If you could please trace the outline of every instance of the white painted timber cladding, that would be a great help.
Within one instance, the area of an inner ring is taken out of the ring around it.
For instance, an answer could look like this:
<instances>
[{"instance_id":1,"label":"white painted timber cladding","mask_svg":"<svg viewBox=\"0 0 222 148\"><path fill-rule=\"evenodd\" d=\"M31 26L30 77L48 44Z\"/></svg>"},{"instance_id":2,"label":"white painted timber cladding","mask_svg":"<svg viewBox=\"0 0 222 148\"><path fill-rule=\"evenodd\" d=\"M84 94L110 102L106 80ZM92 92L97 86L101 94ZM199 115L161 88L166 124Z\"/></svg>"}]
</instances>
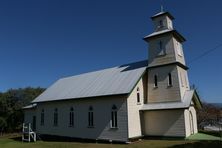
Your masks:
<instances>
[{"instance_id":1,"label":"white painted timber cladding","mask_svg":"<svg viewBox=\"0 0 222 148\"><path fill-rule=\"evenodd\" d=\"M187 90L190 90L189 80L188 79L188 75L187 71L182 68L178 66L177 65L178 76L180 84L179 87L180 89L180 93L181 97L184 97L184 95Z\"/></svg>"},{"instance_id":2,"label":"white painted timber cladding","mask_svg":"<svg viewBox=\"0 0 222 148\"><path fill-rule=\"evenodd\" d=\"M149 64L148 67L156 66L157 65L161 65L174 62L176 61L175 54L173 39L173 35L163 35L160 37L156 37L156 38L149 41L149 61L148 59ZM164 49L166 53L166 55L161 56L157 56L159 55L158 50L159 52L159 48L158 44L161 40L162 41Z\"/></svg>"},{"instance_id":3,"label":"white painted timber cladding","mask_svg":"<svg viewBox=\"0 0 222 148\"><path fill-rule=\"evenodd\" d=\"M24 110L24 123L31 123L31 127L33 128L33 116L36 116L36 108L30 108L32 109L28 109Z\"/></svg>"},{"instance_id":4,"label":"white painted timber cladding","mask_svg":"<svg viewBox=\"0 0 222 148\"><path fill-rule=\"evenodd\" d=\"M64 136L77 138L96 139L114 140L121 141L128 141L128 130L127 113L127 109L126 96L117 96L113 97L109 96L111 97L107 97L84 99L72 100L51 102L39 103L37 107L37 132L41 134ZM112 106L116 105L118 111L117 115L118 121L118 129L110 129L111 114ZM88 128L88 114L89 106L93 106L94 118L94 122L95 128ZM75 108L74 109L74 127L69 127L69 112L71 107ZM58 126L53 126L53 114L56 107L58 110ZM45 121L44 126L40 126L40 117L42 108L45 112Z\"/></svg>"},{"instance_id":5,"label":"white painted timber cladding","mask_svg":"<svg viewBox=\"0 0 222 148\"><path fill-rule=\"evenodd\" d=\"M148 85L144 83L147 82L144 80L146 76L146 74L144 77L140 79L140 80L132 92L129 96L127 100L128 119L128 134L129 138L132 138L142 136L141 122L140 117L140 110L143 105L144 99L145 99L145 95L146 87L144 87L144 86ZM137 88L139 88L140 96L140 103L137 103Z\"/></svg>"},{"instance_id":6,"label":"white painted timber cladding","mask_svg":"<svg viewBox=\"0 0 222 148\"><path fill-rule=\"evenodd\" d=\"M185 131L184 114L184 110L182 109L180 110L168 110L150 111L144 111L145 130L145 135L152 136L170 136L185 137Z\"/></svg>"},{"instance_id":7,"label":"white painted timber cladding","mask_svg":"<svg viewBox=\"0 0 222 148\"><path fill-rule=\"evenodd\" d=\"M193 130L193 134L197 133L198 132L197 125L197 120L196 111L194 107L192 106L190 107L184 111L185 121L186 137L190 136L192 134L192 130ZM192 116L191 116L190 114L192 114ZM192 117L192 119L190 118Z\"/></svg>"},{"instance_id":8,"label":"white painted timber cladding","mask_svg":"<svg viewBox=\"0 0 222 148\"><path fill-rule=\"evenodd\" d=\"M182 96L181 96L179 80L178 75L177 66L173 65L169 65L169 66L160 67L149 69L148 70L148 103L163 102L181 101ZM168 73L171 73L172 79L172 85L170 88L168 85ZM158 82L158 86L156 89L154 86L154 75L157 75Z\"/></svg>"}]
</instances>

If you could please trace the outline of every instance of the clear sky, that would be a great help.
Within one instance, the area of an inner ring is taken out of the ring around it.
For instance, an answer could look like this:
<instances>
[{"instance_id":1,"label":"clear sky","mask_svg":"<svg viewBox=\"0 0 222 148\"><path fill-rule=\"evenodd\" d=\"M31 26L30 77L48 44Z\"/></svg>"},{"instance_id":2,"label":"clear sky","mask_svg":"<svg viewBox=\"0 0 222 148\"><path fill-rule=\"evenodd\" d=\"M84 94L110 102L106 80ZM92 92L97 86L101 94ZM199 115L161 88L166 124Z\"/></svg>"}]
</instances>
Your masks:
<instances>
[{"instance_id":1,"label":"clear sky","mask_svg":"<svg viewBox=\"0 0 222 148\"><path fill-rule=\"evenodd\" d=\"M190 83L196 85L202 99L209 102L222 102L222 46L202 58L191 63L189 63L198 56L222 43L222 0L156 0L6 0L0 0L0 66L1 70L0 85L0 91L5 91L10 88L17 88L30 86L35 87L48 87L59 78L83 73L119 65L131 62L147 59L147 49L148 45L141 39L154 31L150 17L160 11L160 5L163 4L165 10L170 12L175 17L174 26L187 40L184 44L184 50L189 71L189 77Z\"/></svg>"}]
</instances>

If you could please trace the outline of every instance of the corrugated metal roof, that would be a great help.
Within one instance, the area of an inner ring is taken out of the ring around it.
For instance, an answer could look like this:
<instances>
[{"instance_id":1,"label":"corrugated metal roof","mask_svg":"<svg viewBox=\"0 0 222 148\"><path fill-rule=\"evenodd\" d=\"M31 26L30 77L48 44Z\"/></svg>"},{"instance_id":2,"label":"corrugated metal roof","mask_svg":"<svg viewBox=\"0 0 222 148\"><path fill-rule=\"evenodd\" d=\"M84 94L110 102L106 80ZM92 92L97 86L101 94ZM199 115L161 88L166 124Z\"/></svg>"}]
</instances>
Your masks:
<instances>
[{"instance_id":1,"label":"corrugated metal roof","mask_svg":"<svg viewBox=\"0 0 222 148\"><path fill-rule=\"evenodd\" d=\"M100 96L115 95L122 94L126 94L130 93L133 88L141 77L142 75L145 71L148 63L147 60L146 60L138 62L127 64L116 67L111 68L93 72L83 74L65 78L61 79L56 82L44 92L33 101L33 103L51 101L70 99L81 98L93 97Z\"/></svg>"},{"instance_id":2,"label":"corrugated metal roof","mask_svg":"<svg viewBox=\"0 0 222 148\"><path fill-rule=\"evenodd\" d=\"M177 101L179 102L172 102L154 103L146 104L142 106L141 110L154 110L169 109L187 108L190 106L195 91L193 90L189 90L187 91L186 91L184 96L181 102Z\"/></svg>"}]
</instances>

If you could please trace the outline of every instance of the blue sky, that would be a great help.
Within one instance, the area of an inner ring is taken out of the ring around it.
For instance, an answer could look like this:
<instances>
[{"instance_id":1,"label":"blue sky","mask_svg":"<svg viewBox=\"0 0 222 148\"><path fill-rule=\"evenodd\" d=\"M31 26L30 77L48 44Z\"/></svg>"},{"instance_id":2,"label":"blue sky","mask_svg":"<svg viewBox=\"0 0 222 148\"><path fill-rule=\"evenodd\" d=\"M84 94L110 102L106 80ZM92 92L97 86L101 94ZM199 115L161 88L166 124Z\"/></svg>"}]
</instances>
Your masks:
<instances>
[{"instance_id":1,"label":"blue sky","mask_svg":"<svg viewBox=\"0 0 222 148\"><path fill-rule=\"evenodd\" d=\"M147 59L147 45L142 39L144 36L153 32L153 27L150 17L160 11L160 5L163 4L165 10L169 11L175 17L174 26L187 40L184 44L184 48L187 64L190 67L189 72L190 83L196 85L202 99L209 102L222 102L222 47L221 47L200 59L190 63L194 59L206 51L213 48L222 43L222 21L221 17L222 11L221 7L222 5L222 0L207 1L199 0L142 0L137 1L133 0L31 0L8 0L6 1L0 1L0 65L1 69L0 86L0 91L5 91L10 88L17 88L30 86L35 87L48 87L59 78L78 74L110 67L141 60Z\"/></svg>"}]
</instances>

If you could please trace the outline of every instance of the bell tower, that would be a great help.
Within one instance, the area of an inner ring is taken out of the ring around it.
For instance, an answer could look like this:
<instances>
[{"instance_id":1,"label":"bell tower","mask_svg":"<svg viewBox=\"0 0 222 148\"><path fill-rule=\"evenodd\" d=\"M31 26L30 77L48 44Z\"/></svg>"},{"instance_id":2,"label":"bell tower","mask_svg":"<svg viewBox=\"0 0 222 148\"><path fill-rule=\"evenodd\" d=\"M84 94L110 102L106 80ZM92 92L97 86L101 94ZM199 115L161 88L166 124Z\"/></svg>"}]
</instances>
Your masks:
<instances>
[{"instance_id":1,"label":"bell tower","mask_svg":"<svg viewBox=\"0 0 222 148\"><path fill-rule=\"evenodd\" d=\"M162 12L158 13L151 17L153 24L154 28L154 32L144 38L145 41L149 43L148 56L148 103L180 101L182 100L184 95L185 91L190 89L189 84L187 73L188 68L185 63L185 58L184 56L182 44L185 40L185 38L173 28L173 22L174 18L169 12L165 12L161 11Z\"/></svg>"}]
</instances>

